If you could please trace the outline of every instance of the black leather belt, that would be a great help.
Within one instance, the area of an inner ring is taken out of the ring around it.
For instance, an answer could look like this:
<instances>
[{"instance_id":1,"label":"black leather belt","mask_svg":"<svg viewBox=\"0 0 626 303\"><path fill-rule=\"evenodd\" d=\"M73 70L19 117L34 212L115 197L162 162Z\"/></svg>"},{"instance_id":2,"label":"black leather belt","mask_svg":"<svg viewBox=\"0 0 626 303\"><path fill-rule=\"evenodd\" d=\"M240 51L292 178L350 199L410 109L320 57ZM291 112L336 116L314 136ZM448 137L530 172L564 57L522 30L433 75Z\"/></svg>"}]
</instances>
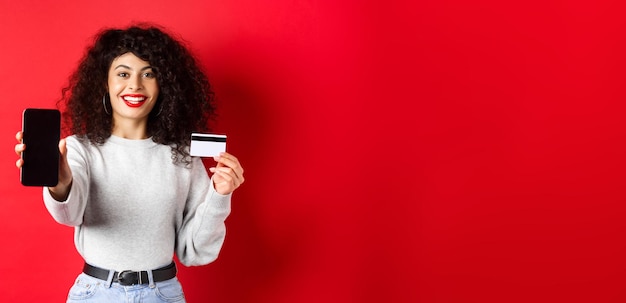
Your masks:
<instances>
[{"instance_id":1,"label":"black leather belt","mask_svg":"<svg viewBox=\"0 0 626 303\"><path fill-rule=\"evenodd\" d=\"M142 284L149 284L148 271L133 271L125 270L127 271L116 272L114 273L112 282L116 282L122 285L126 286ZM152 271L153 281L156 282L166 281L175 277L177 272L174 261L169 265ZM90 276L107 281L109 276L110 270L99 268L85 263L83 270L84 273Z\"/></svg>"}]
</instances>

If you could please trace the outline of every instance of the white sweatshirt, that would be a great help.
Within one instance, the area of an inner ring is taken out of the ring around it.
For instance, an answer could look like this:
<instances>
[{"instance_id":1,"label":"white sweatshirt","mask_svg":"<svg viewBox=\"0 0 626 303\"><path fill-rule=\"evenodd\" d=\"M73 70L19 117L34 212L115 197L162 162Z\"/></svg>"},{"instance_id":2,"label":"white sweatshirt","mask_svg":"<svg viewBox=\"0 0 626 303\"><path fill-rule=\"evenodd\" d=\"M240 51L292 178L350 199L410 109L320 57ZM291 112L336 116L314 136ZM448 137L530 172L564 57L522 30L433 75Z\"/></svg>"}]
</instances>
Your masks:
<instances>
[{"instance_id":1,"label":"white sweatshirt","mask_svg":"<svg viewBox=\"0 0 626 303\"><path fill-rule=\"evenodd\" d=\"M222 195L216 192L200 158L193 157L191 167L173 163L171 147L148 140L130 140L112 135L103 145L95 145L71 135L67 140L68 160L73 176L72 188L66 201L56 201L50 194L48 188L44 187L43 194L44 202L52 217L59 223L75 227L75 244L78 251L87 263L106 269L123 270L146 270L158 268L170 264L175 253L182 264L189 266L207 264L216 259L224 241L225 233L225 220L230 212L231 195Z\"/></svg>"}]
</instances>

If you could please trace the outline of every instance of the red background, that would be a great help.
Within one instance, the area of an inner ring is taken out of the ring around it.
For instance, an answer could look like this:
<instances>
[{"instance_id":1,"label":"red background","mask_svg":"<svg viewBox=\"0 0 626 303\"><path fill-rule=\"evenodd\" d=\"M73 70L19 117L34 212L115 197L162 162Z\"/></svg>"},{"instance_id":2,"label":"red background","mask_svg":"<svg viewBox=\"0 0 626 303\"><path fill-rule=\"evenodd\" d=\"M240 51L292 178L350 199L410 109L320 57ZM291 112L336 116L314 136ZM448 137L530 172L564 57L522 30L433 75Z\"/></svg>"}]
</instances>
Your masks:
<instances>
[{"instance_id":1,"label":"red background","mask_svg":"<svg viewBox=\"0 0 626 303\"><path fill-rule=\"evenodd\" d=\"M40 189L21 187L15 163L14 135L21 126L21 111L26 107L52 107L93 33L105 26L123 26L132 21L154 21L185 37L207 70L219 98L220 118L215 130L229 134L229 150L238 156L246 169L246 183L235 193L225 246L217 261L205 267L181 268L179 276L191 302L626 302L625 214L626 148L624 89L626 19L619 1L422 1L204 1L196 0L108 1L93 5L90 1L19 1L0 2L0 143L1 236L0 287L2 302L62 302L82 263L73 246L73 229L55 224L43 206Z\"/></svg>"}]
</instances>

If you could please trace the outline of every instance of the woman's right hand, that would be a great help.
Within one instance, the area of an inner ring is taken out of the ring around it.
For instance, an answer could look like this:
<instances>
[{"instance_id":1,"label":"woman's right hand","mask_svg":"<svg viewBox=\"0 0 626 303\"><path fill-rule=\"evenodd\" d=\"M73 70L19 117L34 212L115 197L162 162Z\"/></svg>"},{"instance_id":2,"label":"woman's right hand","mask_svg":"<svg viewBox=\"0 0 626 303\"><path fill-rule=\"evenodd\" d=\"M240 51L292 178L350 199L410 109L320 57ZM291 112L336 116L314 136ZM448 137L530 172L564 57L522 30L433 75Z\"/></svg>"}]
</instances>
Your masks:
<instances>
[{"instance_id":1,"label":"woman's right hand","mask_svg":"<svg viewBox=\"0 0 626 303\"><path fill-rule=\"evenodd\" d=\"M69 194L72 182L72 173L67 161L67 153L66 140L62 138L59 142L59 149L60 153L59 162L59 169L58 184L53 187L49 187L49 190L52 196L58 201L65 201ZM21 158L16 161L16 165L19 169L23 166L24 162L21 156L22 152L27 148L22 142L23 134L20 130L16 135L16 139L18 142L15 146L15 152Z\"/></svg>"}]
</instances>

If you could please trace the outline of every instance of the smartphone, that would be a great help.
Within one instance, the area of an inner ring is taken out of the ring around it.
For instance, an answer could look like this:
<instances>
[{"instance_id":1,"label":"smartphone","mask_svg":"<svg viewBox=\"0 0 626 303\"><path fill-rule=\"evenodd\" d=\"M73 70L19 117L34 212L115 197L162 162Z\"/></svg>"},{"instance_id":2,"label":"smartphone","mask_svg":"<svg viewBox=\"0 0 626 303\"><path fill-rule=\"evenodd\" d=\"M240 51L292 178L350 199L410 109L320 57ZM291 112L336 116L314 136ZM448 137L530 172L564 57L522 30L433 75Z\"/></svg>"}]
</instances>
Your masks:
<instances>
[{"instance_id":1,"label":"smartphone","mask_svg":"<svg viewBox=\"0 0 626 303\"><path fill-rule=\"evenodd\" d=\"M60 120L61 116L59 111L55 109L44 109L28 108L23 111L22 122L22 126L23 136L22 143L25 144L25 149L22 153L23 165L20 172L20 182L25 186L56 186L58 182L59 162L59 151L58 146L60 138Z\"/></svg>"}]
</instances>

